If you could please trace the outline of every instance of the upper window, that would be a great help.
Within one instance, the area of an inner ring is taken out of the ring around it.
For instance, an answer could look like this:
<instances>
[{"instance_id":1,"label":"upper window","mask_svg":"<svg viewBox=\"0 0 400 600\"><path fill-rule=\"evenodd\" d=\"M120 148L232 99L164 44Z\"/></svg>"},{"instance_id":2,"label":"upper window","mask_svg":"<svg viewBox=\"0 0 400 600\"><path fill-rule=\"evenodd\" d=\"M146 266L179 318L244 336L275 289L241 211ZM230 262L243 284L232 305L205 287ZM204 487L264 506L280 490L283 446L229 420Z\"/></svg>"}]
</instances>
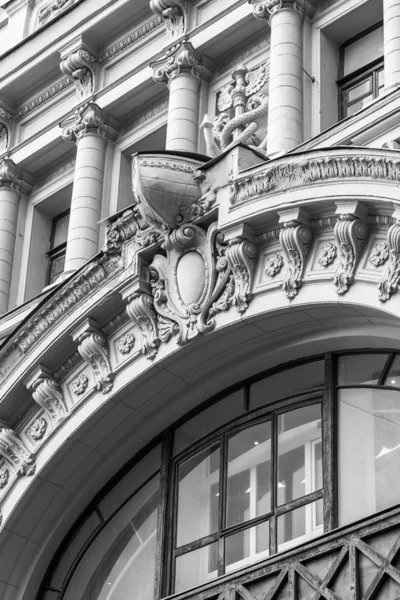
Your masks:
<instances>
[{"instance_id":1,"label":"upper window","mask_svg":"<svg viewBox=\"0 0 400 600\"><path fill-rule=\"evenodd\" d=\"M188 416L165 433L163 444L143 453L115 484L96 497L58 552L43 583L40 600L120 600L130 597L134 588L140 600L152 600L186 590L308 542L335 529L400 504L400 481L398 474L400 451L400 354L360 352L333 357L329 355L256 378Z\"/></svg>"},{"instance_id":2,"label":"upper window","mask_svg":"<svg viewBox=\"0 0 400 600\"><path fill-rule=\"evenodd\" d=\"M49 261L48 268L47 285L54 283L64 270L68 231L69 220L70 216L70 211L68 210L53 218L52 224L49 248L48 257Z\"/></svg>"},{"instance_id":3,"label":"upper window","mask_svg":"<svg viewBox=\"0 0 400 600\"><path fill-rule=\"evenodd\" d=\"M342 45L340 53L340 79L338 83L339 89L341 118L349 117L381 94L384 84L383 43L383 25L379 23L351 39Z\"/></svg>"}]
</instances>

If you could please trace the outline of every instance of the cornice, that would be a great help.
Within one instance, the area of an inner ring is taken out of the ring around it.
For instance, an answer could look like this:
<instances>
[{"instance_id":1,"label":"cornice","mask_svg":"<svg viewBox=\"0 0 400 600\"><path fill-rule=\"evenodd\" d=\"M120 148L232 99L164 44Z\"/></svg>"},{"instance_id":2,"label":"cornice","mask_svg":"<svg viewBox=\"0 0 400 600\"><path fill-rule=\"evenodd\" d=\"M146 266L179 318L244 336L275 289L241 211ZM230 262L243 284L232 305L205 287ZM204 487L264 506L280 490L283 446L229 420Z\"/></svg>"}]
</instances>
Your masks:
<instances>
[{"instance_id":1,"label":"cornice","mask_svg":"<svg viewBox=\"0 0 400 600\"><path fill-rule=\"evenodd\" d=\"M148 123L154 117L168 110L168 99L165 99L160 103L150 109L146 111L136 118L131 122L127 124L123 127L122 134L124 135L146 123Z\"/></svg>"},{"instance_id":2,"label":"cornice","mask_svg":"<svg viewBox=\"0 0 400 600\"><path fill-rule=\"evenodd\" d=\"M15 116L16 120L20 120L39 107L64 91L64 90L73 85L73 77L68 77L54 85L45 92L41 94L18 111Z\"/></svg>"},{"instance_id":3,"label":"cornice","mask_svg":"<svg viewBox=\"0 0 400 600\"><path fill-rule=\"evenodd\" d=\"M98 64L104 64L135 43L148 35L163 24L163 19L159 16L152 19L137 29L131 34L115 44L104 52L98 59Z\"/></svg>"}]
</instances>

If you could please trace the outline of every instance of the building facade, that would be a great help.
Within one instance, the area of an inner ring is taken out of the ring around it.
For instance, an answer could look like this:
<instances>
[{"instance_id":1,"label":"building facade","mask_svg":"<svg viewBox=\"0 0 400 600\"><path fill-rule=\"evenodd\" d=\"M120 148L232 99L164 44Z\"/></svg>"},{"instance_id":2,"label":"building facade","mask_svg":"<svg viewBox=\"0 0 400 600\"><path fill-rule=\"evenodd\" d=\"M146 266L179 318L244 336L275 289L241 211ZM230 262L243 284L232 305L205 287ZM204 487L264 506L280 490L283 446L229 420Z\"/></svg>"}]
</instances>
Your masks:
<instances>
[{"instance_id":1,"label":"building facade","mask_svg":"<svg viewBox=\"0 0 400 600\"><path fill-rule=\"evenodd\" d=\"M168 596L197 600L367 600L400 598L400 303L400 3L389 0L7 0L0 16L0 594L1 600L159 600Z\"/></svg>"}]
</instances>

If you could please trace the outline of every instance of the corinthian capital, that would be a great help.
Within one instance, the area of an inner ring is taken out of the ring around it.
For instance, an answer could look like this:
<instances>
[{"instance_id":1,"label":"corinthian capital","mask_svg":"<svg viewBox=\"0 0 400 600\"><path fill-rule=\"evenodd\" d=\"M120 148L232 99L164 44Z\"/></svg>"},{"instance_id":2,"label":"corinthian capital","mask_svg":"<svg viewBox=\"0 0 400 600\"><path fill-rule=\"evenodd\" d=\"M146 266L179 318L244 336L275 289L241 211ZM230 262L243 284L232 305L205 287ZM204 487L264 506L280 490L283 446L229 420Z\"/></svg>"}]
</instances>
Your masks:
<instances>
[{"instance_id":1,"label":"corinthian capital","mask_svg":"<svg viewBox=\"0 0 400 600\"><path fill-rule=\"evenodd\" d=\"M76 141L85 136L86 135L98 135L107 139L109 132L109 127L103 113L97 104L93 102L89 102L77 110L76 110L71 118L60 124L63 129L62 134L63 139L67 141Z\"/></svg>"},{"instance_id":2,"label":"corinthian capital","mask_svg":"<svg viewBox=\"0 0 400 600\"><path fill-rule=\"evenodd\" d=\"M19 172L13 160L7 157L0 161L0 188L4 187L12 189L16 191L21 192L22 188L22 181L19 177ZM1 136L1 129L0 134Z\"/></svg>"},{"instance_id":3,"label":"corinthian capital","mask_svg":"<svg viewBox=\"0 0 400 600\"><path fill-rule=\"evenodd\" d=\"M150 7L153 12L159 15L161 15L166 24L167 36L170 42L175 40L186 32L185 4L184 0L150 0Z\"/></svg>"},{"instance_id":4,"label":"corinthian capital","mask_svg":"<svg viewBox=\"0 0 400 600\"><path fill-rule=\"evenodd\" d=\"M80 100L90 97L94 92L95 82L96 60L94 56L84 48L82 47L66 56L62 55L62 61L60 65L60 69L64 74L72 76L74 80L77 92L77 95Z\"/></svg>"},{"instance_id":5,"label":"corinthian capital","mask_svg":"<svg viewBox=\"0 0 400 600\"><path fill-rule=\"evenodd\" d=\"M247 0L253 7L253 13L255 17L260 18L264 18L268 19L274 14L283 8L296 10L302 14L303 14L304 10L304 0Z\"/></svg>"},{"instance_id":6,"label":"corinthian capital","mask_svg":"<svg viewBox=\"0 0 400 600\"><path fill-rule=\"evenodd\" d=\"M153 77L156 82L168 84L170 80L182 74L190 74L201 79L206 79L211 70L193 47L190 42L185 40L178 43L169 49L162 60L152 65L153 71Z\"/></svg>"}]
</instances>

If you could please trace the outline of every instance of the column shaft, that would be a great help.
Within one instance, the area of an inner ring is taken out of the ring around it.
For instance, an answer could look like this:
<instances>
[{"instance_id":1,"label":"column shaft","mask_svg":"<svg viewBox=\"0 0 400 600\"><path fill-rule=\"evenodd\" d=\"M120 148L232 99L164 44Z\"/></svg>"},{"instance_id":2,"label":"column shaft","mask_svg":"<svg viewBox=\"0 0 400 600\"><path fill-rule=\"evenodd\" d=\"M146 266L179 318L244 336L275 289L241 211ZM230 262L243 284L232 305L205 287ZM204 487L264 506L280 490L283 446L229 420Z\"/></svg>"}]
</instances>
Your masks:
<instances>
[{"instance_id":1,"label":"column shaft","mask_svg":"<svg viewBox=\"0 0 400 600\"><path fill-rule=\"evenodd\" d=\"M383 0L384 16L384 61L385 87L388 88L400 84L400 0Z\"/></svg>"},{"instance_id":2,"label":"column shaft","mask_svg":"<svg viewBox=\"0 0 400 600\"><path fill-rule=\"evenodd\" d=\"M13 261L16 233L19 205L20 192L14 189L6 187L0 187L0 314L7 312L8 308L11 283Z\"/></svg>"},{"instance_id":3,"label":"column shaft","mask_svg":"<svg viewBox=\"0 0 400 600\"><path fill-rule=\"evenodd\" d=\"M172 78L169 83L169 103L166 148L168 150L175 150L191 152L197 152L197 148L199 108L199 89L200 81L193 73L182 73Z\"/></svg>"},{"instance_id":4,"label":"column shaft","mask_svg":"<svg viewBox=\"0 0 400 600\"><path fill-rule=\"evenodd\" d=\"M68 232L65 268L65 272L73 271L81 267L98 252L99 230L98 222L100 221L106 139L98 134L84 134L77 139L77 149L75 173L72 195L69 227Z\"/></svg>"},{"instance_id":5,"label":"column shaft","mask_svg":"<svg viewBox=\"0 0 400 600\"><path fill-rule=\"evenodd\" d=\"M290 8L281 8L273 13L270 18L271 31L270 54L270 70L267 150L269 155L273 155L279 152L288 151L303 141L303 85L302 62L302 16L297 10Z\"/></svg>"}]
</instances>

